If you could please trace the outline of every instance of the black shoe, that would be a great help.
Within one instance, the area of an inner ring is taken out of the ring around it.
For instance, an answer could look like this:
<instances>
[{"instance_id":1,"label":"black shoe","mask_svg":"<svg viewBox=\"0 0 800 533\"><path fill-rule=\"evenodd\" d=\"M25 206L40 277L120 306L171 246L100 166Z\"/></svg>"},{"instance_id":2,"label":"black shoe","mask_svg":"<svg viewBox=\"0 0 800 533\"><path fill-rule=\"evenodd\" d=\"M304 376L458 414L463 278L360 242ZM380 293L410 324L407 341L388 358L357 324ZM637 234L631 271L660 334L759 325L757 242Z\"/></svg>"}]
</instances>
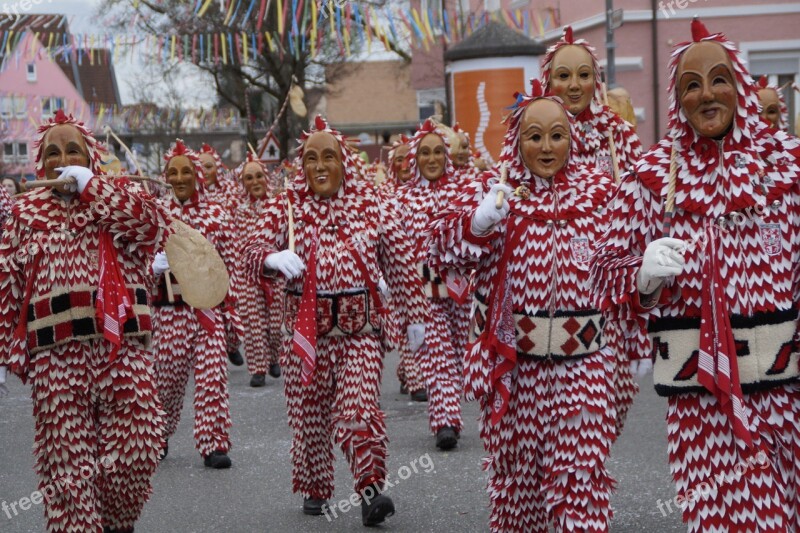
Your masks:
<instances>
[{"instance_id":1,"label":"black shoe","mask_svg":"<svg viewBox=\"0 0 800 533\"><path fill-rule=\"evenodd\" d=\"M204 465L211 468L216 469L226 469L231 467L232 463L230 459L227 454L221 451L215 451L208 455L204 457Z\"/></svg>"},{"instance_id":2,"label":"black shoe","mask_svg":"<svg viewBox=\"0 0 800 533\"><path fill-rule=\"evenodd\" d=\"M269 371L268 372L270 376L277 379L281 376L281 368L279 364L277 363L271 363L269 367Z\"/></svg>"},{"instance_id":3,"label":"black shoe","mask_svg":"<svg viewBox=\"0 0 800 533\"><path fill-rule=\"evenodd\" d=\"M427 390L423 388L416 391L411 392L411 400L418 402L428 402Z\"/></svg>"},{"instance_id":4,"label":"black shoe","mask_svg":"<svg viewBox=\"0 0 800 533\"><path fill-rule=\"evenodd\" d=\"M242 366L244 363L243 357L238 349L234 350L235 351L228 352L228 356L229 360L233 365L238 366Z\"/></svg>"},{"instance_id":5,"label":"black shoe","mask_svg":"<svg viewBox=\"0 0 800 533\"><path fill-rule=\"evenodd\" d=\"M323 514L325 509L328 504L327 500L323 499L315 498L305 498L303 504L303 513L307 515L317 516Z\"/></svg>"},{"instance_id":6,"label":"black shoe","mask_svg":"<svg viewBox=\"0 0 800 533\"><path fill-rule=\"evenodd\" d=\"M134 527L122 529L115 529L108 526L104 526L103 531L103 533L133 533L134 531Z\"/></svg>"},{"instance_id":7,"label":"black shoe","mask_svg":"<svg viewBox=\"0 0 800 533\"><path fill-rule=\"evenodd\" d=\"M362 512L362 524L368 527L375 526L383 522L388 517L394 515L395 509L393 502L388 496L382 494L373 487L368 487L362 495L362 500L361 504Z\"/></svg>"},{"instance_id":8,"label":"black shoe","mask_svg":"<svg viewBox=\"0 0 800 533\"><path fill-rule=\"evenodd\" d=\"M404 383L401 383L400 388L400 393L401 395L405 395L409 393L409 392Z\"/></svg>"},{"instance_id":9,"label":"black shoe","mask_svg":"<svg viewBox=\"0 0 800 533\"><path fill-rule=\"evenodd\" d=\"M266 382L265 378L265 374L257 373L259 374L254 374L251 378L250 382L250 386L256 388L265 386Z\"/></svg>"},{"instance_id":10,"label":"black shoe","mask_svg":"<svg viewBox=\"0 0 800 533\"><path fill-rule=\"evenodd\" d=\"M168 444L168 440L165 440L165 443L160 455L159 459L162 460L166 458L168 454L169 448Z\"/></svg>"},{"instance_id":11,"label":"black shoe","mask_svg":"<svg viewBox=\"0 0 800 533\"><path fill-rule=\"evenodd\" d=\"M454 428L447 426L449 427L444 427L438 430L436 436L436 447L437 447L444 451L450 450L456 447L458 440L458 436Z\"/></svg>"}]
</instances>

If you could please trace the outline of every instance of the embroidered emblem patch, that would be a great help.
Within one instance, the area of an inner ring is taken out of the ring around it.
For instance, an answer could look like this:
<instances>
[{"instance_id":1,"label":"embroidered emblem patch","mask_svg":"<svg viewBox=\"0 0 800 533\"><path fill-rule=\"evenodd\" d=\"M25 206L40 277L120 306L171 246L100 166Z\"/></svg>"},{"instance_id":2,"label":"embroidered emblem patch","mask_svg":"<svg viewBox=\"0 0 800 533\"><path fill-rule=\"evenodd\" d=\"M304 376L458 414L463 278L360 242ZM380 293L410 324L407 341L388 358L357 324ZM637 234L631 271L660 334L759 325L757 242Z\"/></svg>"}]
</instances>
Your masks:
<instances>
[{"instance_id":1,"label":"embroidered emblem patch","mask_svg":"<svg viewBox=\"0 0 800 533\"><path fill-rule=\"evenodd\" d=\"M781 236L780 224L774 223L760 224L760 231L762 247L767 254L771 256L778 255L781 251L782 246L781 245L782 241Z\"/></svg>"},{"instance_id":2,"label":"embroidered emblem patch","mask_svg":"<svg viewBox=\"0 0 800 533\"><path fill-rule=\"evenodd\" d=\"M588 238L584 238L577 237L571 239L571 250L574 261L581 264L589 262L591 251Z\"/></svg>"}]
</instances>

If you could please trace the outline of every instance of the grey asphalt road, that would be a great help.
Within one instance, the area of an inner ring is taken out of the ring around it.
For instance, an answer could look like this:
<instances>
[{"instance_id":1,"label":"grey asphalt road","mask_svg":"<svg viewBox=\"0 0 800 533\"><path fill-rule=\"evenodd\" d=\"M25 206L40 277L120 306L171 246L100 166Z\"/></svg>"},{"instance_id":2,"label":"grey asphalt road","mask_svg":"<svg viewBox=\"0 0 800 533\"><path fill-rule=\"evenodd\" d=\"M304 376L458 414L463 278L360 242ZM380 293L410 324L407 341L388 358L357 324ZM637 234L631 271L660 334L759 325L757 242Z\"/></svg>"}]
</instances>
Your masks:
<instances>
[{"instance_id":1,"label":"grey asphalt road","mask_svg":"<svg viewBox=\"0 0 800 533\"><path fill-rule=\"evenodd\" d=\"M267 387L255 390L248 386L249 377L243 367L230 367L231 410L234 421L233 432L232 469L218 472L205 468L193 445L191 394L187 394L183 417L176 435L170 440L170 454L155 474L153 494L136 526L137 533L266 532L348 532L362 530L359 508L347 510L341 505L337 517L308 517L301 513L302 497L291 493L290 466L290 435L286 420L282 381L268 378ZM388 492L395 501L397 513L378 529L397 532L488 531L488 499L485 489L486 477L480 466L484 453L477 432L477 405L470 403L464 405L465 430L456 451L438 453L428 432L426 405L408 401L407 396L401 396L395 373L397 354L388 355L384 376L382 405L386 412L389 438L389 479L394 485ZM665 434L665 401L654 394L650 378L645 378L622 437L615 445L607 467L619 483L612 502L615 514L611 526L611 532L632 533L651 531L666 533L685 531L678 512L660 511L657 502L670 500L674 495L668 471ZM12 377L9 381L11 395L0 402L0 502L15 502L37 490L32 458L33 422L28 388ZM0 533L44 532L44 521L40 504L16 515L0 512ZM352 496L352 481L344 458L337 452L335 497L331 502L340 502Z\"/></svg>"}]
</instances>

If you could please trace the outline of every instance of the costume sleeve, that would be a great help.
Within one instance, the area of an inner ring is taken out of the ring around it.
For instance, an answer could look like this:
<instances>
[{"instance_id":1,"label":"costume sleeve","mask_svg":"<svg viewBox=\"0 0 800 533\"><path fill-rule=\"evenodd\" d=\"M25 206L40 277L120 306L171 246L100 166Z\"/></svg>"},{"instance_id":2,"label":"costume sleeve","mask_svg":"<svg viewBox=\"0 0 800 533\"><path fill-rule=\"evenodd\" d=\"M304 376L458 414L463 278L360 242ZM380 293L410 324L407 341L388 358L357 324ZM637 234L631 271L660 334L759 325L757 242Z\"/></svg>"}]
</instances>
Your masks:
<instances>
[{"instance_id":1,"label":"costume sleeve","mask_svg":"<svg viewBox=\"0 0 800 533\"><path fill-rule=\"evenodd\" d=\"M81 195L81 201L93 204L89 211L100 226L111 232L115 239L123 239L131 249L140 249L150 253L163 248L169 235L168 214L148 193L135 194L121 186L117 186L104 176L96 176L91 179Z\"/></svg>"},{"instance_id":2,"label":"costume sleeve","mask_svg":"<svg viewBox=\"0 0 800 533\"><path fill-rule=\"evenodd\" d=\"M285 192L269 201L265 212L257 224L255 230L250 232L243 249L244 270L247 276L255 280L262 278L275 278L279 273L264 268L264 260L271 254L288 248L288 221L286 199Z\"/></svg>"},{"instance_id":3,"label":"costume sleeve","mask_svg":"<svg viewBox=\"0 0 800 533\"><path fill-rule=\"evenodd\" d=\"M404 231L399 221L401 216L394 202L381 202L380 207L382 224L379 229L378 258L380 268L392 294L392 299L404 332L410 324L426 323L429 319L429 304L423 293L421 282L418 276L414 259L413 239Z\"/></svg>"},{"instance_id":4,"label":"costume sleeve","mask_svg":"<svg viewBox=\"0 0 800 533\"><path fill-rule=\"evenodd\" d=\"M590 283L593 305L604 313L607 322L613 322L619 327L627 340L624 345L629 358L637 359L650 357L645 334L647 322L651 314L658 312L655 307L646 309L641 306L636 281L636 276L641 266L643 253L648 243L659 237L661 209L660 198L644 186L634 173L624 177L611 203L608 228L597 244L590 265ZM659 302L665 302L672 294L667 290L662 290Z\"/></svg>"},{"instance_id":5,"label":"costume sleeve","mask_svg":"<svg viewBox=\"0 0 800 533\"><path fill-rule=\"evenodd\" d=\"M0 365L8 366L10 371L21 376L27 373L26 363L20 356L18 350L12 350L15 331L21 311L23 300L25 264L26 260L32 260L34 253L27 257L26 250L21 248L20 239L21 227L16 217L10 217L4 225L2 238L0 242Z\"/></svg>"},{"instance_id":6,"label":"costume sleeve","mask_svg":"<svg viewBox=\"0 0 800 533\"><path fill-rule=\"evenodd\" d=\"M630 124L612 113L614 128L614 137L616 152L620 174L631 171L642 155L642 146L638 136Z\"/></svg>"},{"instance_id":7,"label":"costume sleeve","mask_svg":"<svg viewBox=\"0 0 800 533\"><path fill-rule=\"evenodd\" d=\"M463 275L469 275L481 258L492 250L493 241L500 235L496 228L483 235L475 235L472 231L472 220L477 207L490 189L488 181L494 174L488 172L479 179L466 184L461 194L452 207L439 214L432 222L431 234L428 246L428 264L438 270L453 269Z\"/></svg>"}]
</instances>

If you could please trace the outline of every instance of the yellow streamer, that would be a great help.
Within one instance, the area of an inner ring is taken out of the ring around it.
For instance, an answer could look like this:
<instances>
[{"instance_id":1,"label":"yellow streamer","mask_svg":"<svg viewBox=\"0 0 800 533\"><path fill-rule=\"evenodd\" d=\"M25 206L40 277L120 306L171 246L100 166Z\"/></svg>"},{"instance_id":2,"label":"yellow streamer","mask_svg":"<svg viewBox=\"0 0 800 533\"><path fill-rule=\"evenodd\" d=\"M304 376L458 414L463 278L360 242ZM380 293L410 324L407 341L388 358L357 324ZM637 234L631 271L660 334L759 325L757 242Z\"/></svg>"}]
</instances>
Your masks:
<instances>
[{"instance_id":1,"label":"yellow streamer","mask_svg":"<svg viewBox=\"0 0 800 533\"><path fill-rule=\"evenodd\" d=\"M223 64L227 65L227 61L226 40L226 35L224 34L220 34L221 48L223 63Z\"/></svg>"},{"instance_id":2,"label":"yellow streamer","mask_svg":"<svg viewBox=\"0 0 800 533\"><path fill-rule=\"evenodd\" d=\"M212 0L206 0L206 1L198 13L198 17L203 17L205 13L210 6ZM138 0L137 1L136 3L138 4Z\"/></svg>"},{"instance_id":3,"label":"yellow streamer","mask_svg":"<svg viewBox=\"0 0 800 533\"><path fill-rule=\"evenodd\" d=\"M248 64L248 41L247 34L243 31L241 34L242 38L243 58L244 64Z\"/></svg>"},{"instance_id":4,"label":"yellow streamer","mask_svg":"<svg viewBox=\"0 0 800 533\"><path fill-rule=\"evenodd\" d=\"M283 26L284 24L283 17L282 0L277 0L277 9L278 31L279 35L283 36Z\"/></svg>"}]
</instances>

